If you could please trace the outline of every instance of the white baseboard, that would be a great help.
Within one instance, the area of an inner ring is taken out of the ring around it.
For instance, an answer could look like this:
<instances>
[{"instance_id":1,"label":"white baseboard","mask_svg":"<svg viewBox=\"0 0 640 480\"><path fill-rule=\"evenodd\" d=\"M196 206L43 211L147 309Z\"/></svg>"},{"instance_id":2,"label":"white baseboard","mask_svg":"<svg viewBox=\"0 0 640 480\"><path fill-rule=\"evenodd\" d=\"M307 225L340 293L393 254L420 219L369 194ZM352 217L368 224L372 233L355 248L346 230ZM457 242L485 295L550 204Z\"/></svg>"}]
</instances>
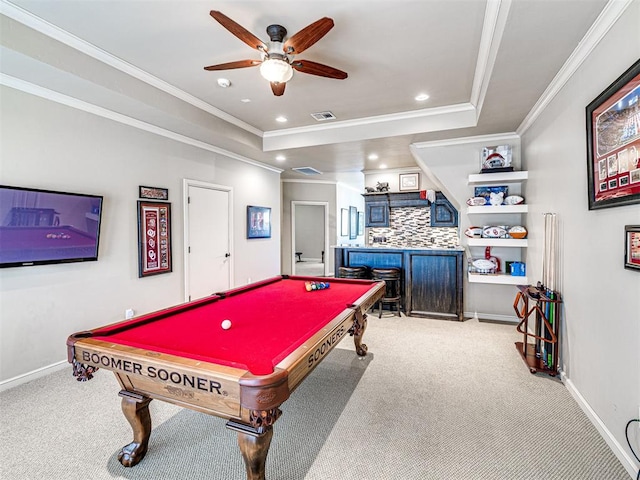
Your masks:
<instances>
[{"instance_id":1,"label":"white baseboard","mask_svg":"<svg viewBox=\"0 0 640 480\"><path fill-rule=\"evenodd\" d=\"M25 383L38 379L65 368L71 369L71 365L65 360L58 362L38 369L12 378L0 382L0 392L13 388Z\"/></svg>"},{"instance_id":2,"label":"white baseboard","mask_svg":"<svg viewBox=\"0 0 640 480\"><path fill-rule=\"evenodd\" d=\"M567 378L561 370L560 375L562 381L573 397L603 438L609 447L616 456L623 466L628 472L631 478L635 479L638 471L638 468L632 459L611 433L575 387L571 380Z\"/></svg>"},{"instance_id":3,"label":"white baseboard","mask_svg":"<svg viewBox=\"0 0 640 480\"><path fill-rule=\"evenodd\" d=\"M516 326L519 322L519 320L516 316L506 315L492 314L479 312L464 312L465 318L475 318L489 320L504 323L512 323Z\"/></svg>"}]
</instances>

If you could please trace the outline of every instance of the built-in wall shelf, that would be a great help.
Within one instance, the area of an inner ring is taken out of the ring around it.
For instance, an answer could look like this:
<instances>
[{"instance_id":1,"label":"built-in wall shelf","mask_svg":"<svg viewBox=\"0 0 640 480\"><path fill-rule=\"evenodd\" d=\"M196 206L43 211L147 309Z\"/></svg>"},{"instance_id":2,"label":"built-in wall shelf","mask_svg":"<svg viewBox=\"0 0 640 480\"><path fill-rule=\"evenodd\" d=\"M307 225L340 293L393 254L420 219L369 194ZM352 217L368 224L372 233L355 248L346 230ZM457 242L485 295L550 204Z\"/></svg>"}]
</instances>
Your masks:
<instances>
[{"instance_id":1,"label":"built-in wall shelf","mask_svg":"<svg viewBox=\"0 0 640 480\"><path fill-rule=\"evenodd\" d=\"M496 238L495 238L467 238L467 242L468 246L480 246L503 247L512 247L523 248L528 246L528 242L527 239Z\"/></svg>"},{"instance_id":2,"label":"built-in wall shelf","mask_svg":"<svg viewBox=\"0 0 640 480\"><path fill-rule=\"evenodd\" d=\"M491 214L528 213L528 205L524 204L517 205L504 205L494 206L490 205L480 206L470 206L466 209L468 214Z\"/></svg>"},{"instance_id":3,"label":"built-in wall shelf","mask_svg":"<svg viewBox=\"0 0 640 480\"><path fill-rule=\"evenodd\" d=\"M515 184L519 192L519 185L528 179L528 171L514 171L510 172L504 172L473 174L468 175L468 184L477 186L488 185ZM505 273L488 274L468 273L468 282L475 283L512 285L528 284L527 276L515 276ZM509 214L523 215L528 213L528 205L524 204L517 205L498 205L468 206L466 211L468 215L477 214L488 214L492 215ZM466 238L468 247L506 247L516 249L526 248L528 244L528 239L500 238ZM500 259L503 264L514 257L519 261L524 252L512 251L508 254L504 252L500 252L504 257ZM505 220L495 216L496 224L506 224ZM524 225L523 217L519 217L518 224ZM471 254L477 257L478 249Z\"/></svg>"},{"instance_id":4,"label":"built-in wall shelf","mask_svg":"<svg viewBox=\"0 0 640 480\"><path fill-rule=\"evenodd\" d=\"M528 280L526 276L514 276L506 274L488 274L468 273L468 281L471 283L483 283L494 284L515 285L528 284Z\"/></svg>"},{"instance_id":5,"label":"built-in wall shelf","mask_svg":"<svg viewBox=\"0 0 640 480\"><path fill-rule=\"evenodd\" d=\"M480 174L470 174L468 178L468 184L489 184L506 183L521 182L528 179L528 171L515 171L511 172L488 173Z\"/></svg>"}]
</instances>

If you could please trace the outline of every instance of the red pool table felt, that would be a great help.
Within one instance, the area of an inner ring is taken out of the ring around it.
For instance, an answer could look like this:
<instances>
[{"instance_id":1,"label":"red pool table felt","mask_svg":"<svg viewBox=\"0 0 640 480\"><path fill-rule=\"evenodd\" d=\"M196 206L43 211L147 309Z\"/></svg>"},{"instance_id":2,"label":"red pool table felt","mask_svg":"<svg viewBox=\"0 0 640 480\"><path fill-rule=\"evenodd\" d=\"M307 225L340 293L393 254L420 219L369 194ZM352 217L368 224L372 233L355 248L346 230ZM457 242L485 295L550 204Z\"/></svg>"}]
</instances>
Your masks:
<instances>
[{"instance_id":1,"label":"red pool table felt","mask_svg":"<svg viewBox=\"0 0 640 480\"><path fill-rule=\"evenodd\" d=\"M92 337L96 339L182 357L249 370L253 375L266 375L272 373L277 364L369 290L375 287L375 283L355 281L348 282L328 280L331 288L307 292L304 279L282 278L276 281L224 298L213 296L193 308L162 311L95 330ZM229 330L222 329L221 322L228 318L233 324Z\"/></svg>"}]
</instances>

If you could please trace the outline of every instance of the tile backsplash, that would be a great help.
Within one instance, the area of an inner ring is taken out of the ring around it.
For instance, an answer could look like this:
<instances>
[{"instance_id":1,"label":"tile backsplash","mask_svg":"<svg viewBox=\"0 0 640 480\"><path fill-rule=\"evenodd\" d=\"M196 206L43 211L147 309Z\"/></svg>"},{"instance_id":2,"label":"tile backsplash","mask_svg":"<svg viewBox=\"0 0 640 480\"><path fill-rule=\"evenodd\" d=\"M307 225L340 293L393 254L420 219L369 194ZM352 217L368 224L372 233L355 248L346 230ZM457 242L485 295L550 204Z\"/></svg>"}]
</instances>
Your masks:
<instances>
[{"instance_id":1,"label":"tile backsplash","mask_svg":"<svg viewBox=\"0 0 640 480\"><path fill-rule=\"evenodd\" d=\"M380 243L390 247L426 247L447 248L456 247L460 245L457 227L431 227L430 208L418 207L401 207L390 209L389 228L369 228L367 244L372 245Z\"/></svg>"}]
</instances>

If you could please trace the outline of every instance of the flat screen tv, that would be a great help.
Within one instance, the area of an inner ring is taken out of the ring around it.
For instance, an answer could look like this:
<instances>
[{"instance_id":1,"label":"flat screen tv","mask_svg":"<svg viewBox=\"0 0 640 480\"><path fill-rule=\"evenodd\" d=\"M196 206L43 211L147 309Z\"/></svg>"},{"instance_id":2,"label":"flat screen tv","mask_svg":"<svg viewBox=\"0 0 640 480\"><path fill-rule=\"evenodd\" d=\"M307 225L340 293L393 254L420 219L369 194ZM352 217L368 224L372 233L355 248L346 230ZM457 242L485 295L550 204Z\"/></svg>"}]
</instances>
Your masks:
<instances>
[{"instance_id":1,"label":"flat screen tv","mask_svg":"<svg viewBox=\"0 0 640 480\"><path fill-rule=\"evenodd\" d=\"M99 238L103 197L101 196L0 185L0 268L74 262L97 261Z\"/></svg>"}]
</instances>

